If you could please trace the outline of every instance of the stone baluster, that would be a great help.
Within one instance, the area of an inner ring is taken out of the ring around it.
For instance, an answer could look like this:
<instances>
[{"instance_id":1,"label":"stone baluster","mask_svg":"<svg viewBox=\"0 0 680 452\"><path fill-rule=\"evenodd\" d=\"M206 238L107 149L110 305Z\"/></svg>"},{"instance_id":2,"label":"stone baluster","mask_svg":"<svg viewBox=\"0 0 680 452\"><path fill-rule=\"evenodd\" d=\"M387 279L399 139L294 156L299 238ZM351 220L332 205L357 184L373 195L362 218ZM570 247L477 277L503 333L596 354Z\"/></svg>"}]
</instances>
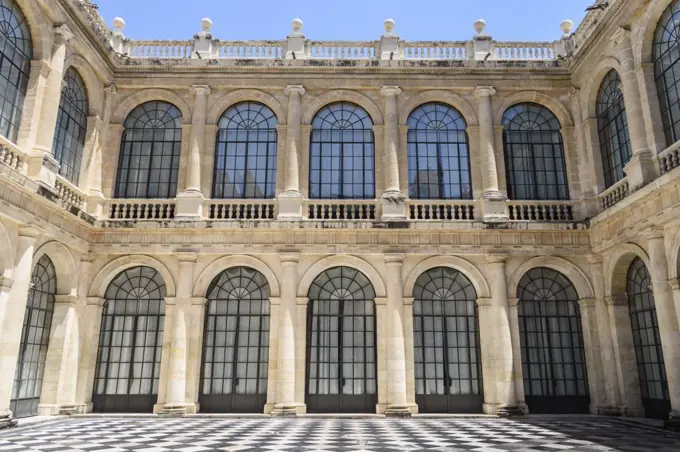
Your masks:
<instances>
[{"instance_id":1,"label":"stone baluster","mask_svg":"<svg viewBox=\"0 0 680 452\"><path fill-rule=\"evenodd\" d=\"M300 140L301 104L301 96L305 94L305 90L303 86L299 85L289 85L283 91L288 97L287 128L286 138L285 181L285 191L279 195L279 208L278 219L283 220L300 220L302 217L302 211L303 197L300 191L300 172L299 168Z\"/></svg>"},{"instance_id":2,"label":"stone baluster","mask_svg":"<svg viewBox=\"0 0 680 452\"><path fill-rule=\"evenodd\" d=\"M385 98L384 155L383 154L385 182L385 188L382 198L382 221L406 221L404 198L400 188L399 171L399 160L398 156L399 148L399 140L398 107L397 98L402 92L400 88L396 86L386 86L381 89L381 93Z\"/></svg>"},{"instance_id":3,"label":"stone baluster","mask_svg":"<svg viewBox=\"0 0 680 452\"><path fill-rule=\"evenodd\" d=\"M10 402L20 345L29 287L31 279L34 246L39 232L31 226L20 229L16 245L13 278L13 282L9 293L8 302L0 321L0 429L9 426L12 421L12 414L10 410Z\"/></svg>"}]
</instances>

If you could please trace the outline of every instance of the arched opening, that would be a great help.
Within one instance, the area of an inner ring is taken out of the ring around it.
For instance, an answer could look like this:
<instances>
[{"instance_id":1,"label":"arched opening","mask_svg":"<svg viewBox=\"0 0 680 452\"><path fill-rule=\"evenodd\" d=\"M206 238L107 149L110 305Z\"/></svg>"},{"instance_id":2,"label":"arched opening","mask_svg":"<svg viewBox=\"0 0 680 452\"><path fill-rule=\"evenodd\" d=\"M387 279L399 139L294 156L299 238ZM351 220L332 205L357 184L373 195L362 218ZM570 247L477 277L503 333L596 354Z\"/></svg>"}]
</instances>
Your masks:
<instances>
[{"instance_id":1,"label":"arched opening","mask_svg":"<svg viewBox=\"0 0 680 452\"><path fill-rule=\"evenodd\" d=\"M115 194L115 198L173 198L177 193L177 183L182 135L180 110L172 104L161 101L151 101L138 106L130 113L125 121L118 167L118 173Z\"/></svg>"},{"instance_id":2,"label":"arched opening","mask_svg":"<svg viewBox=\"0 0 680 452\"><path fill-rule=\"evenodd\" d=\"M590 398L588 390L582 325L576 289L568 278L558 271L547 268L534 268L526 273L520 281L517 291L521 355L526 405L532 413L564 414L569 413L589 413Z\"/></svg>"},{"instance_id":3,"label":"arched opening","mask_svg":"<svg viewBox=\"0 0 680 452\"><path fill-rule=\"evenodd\" d=\"M409 196L414 199L470 199L472 196L467 125L460 112L444 103L432 102L417 107L408 118L408 166Z\"/></svg>"},{"instance_id":4,"label":"arched opening","mask_svg":"<svg viewBox=\"0 0 680 452\"><path fill-rule=\"evenodd\" d=\"M663 14L654 33L653 44L653 54L654 70L663 126L665 134L667 146L670 146L680 139L680 94L678 90L678 85L680 69L680 31L677 24L680 19L680 0L676 0L670 4Z\"/></svg>"},{"instance_id":5,"label":"arched opening","mask_svg":"<svg viewBox=\"0 0 680 452\"><path fill-rule=\"evenodd\" d=\"M21 339L10 404L10 408L14 417L19 418L37 415L41 393L43 377L51 327L57 285L55 269L51 261L47 256L42 256L34 267L32 274L23 323Z\"/></svg>"},{"instance_id":6,"label":"arched opening","mask_svg":"<svg viewBox=\"0 0 680 452\"><path fill-rule=\"evenodd\" d=\"M273 198L275 194L277 143L277 118L270 108L260 103L248 101L233 105L224 112L219 121L216 144L212 198L241 198L258 199Z\"/></svg>"},{"instance_id":7,"label":"arched opening","mask_svg":"<svg viewBox=\"0 0 680 452\"><path fill-rule=\"evenodd\" d=\"M224 271L214 279L208 290L203 345L203 360L201 370L201 385L199 401L202 412L250 413L263 412L267 394L270 318L270 289L267 280L260 272L248 267L235 267Z\"/></svg>"},{"instance_id":8,"label":"arched opening","mask_svg":"<svg viewBox=\"0 0 680 452\"><path fill-rule=\"evenodd\" d=\"M597 100L597 113L598 129L603 170L606 187L610 187L624 177L624 167L630 159L631 155L629 133L621 80L617 71L612 69L605 77L599 89Z\"/></svg>"},{"instance_id":9,"label":"arched opening","mask_svg":"<svg viewBox=\"0 0 680 452\"><path fill-rule=\"evenodd\" d=\"M350 413L375 412L377 401L377 374L375 292L371 283L363 273L348 267L334 267L323 272L312 283L308 293L307 354L307 367L306 402L308 412L345 412Z\"/></svg>"},{"instance_id":10,"label":"arched opening","mask_svg":"<svg viewBox=\"0 0 680 452\"><path fill-rule=\"evenodd\" d=\"M414 300L413 309L415 380L416 402L421 413L482 413L483 404L482 377L479 332L479 322L476 303L477 294L470 280L458 270L444 267L429 269L417 279L413 291Z\"/></svg>"},{"instance_id":11,"label":"arched opening","mask_svg":"<svg viewBox=\"0 0 680 452\"><path fill-rule=\"evenodd\" d=\"M157 400L165 315L166 286L160 274L153 267L137 266L126 270L117 275L107 287L101 325L93 396L94 412L151 412Z\"/></svg>"},{"instance_id":12,"label":"arched opening","mask_svg":"<svg viewBox=\"0 0 680 452\"><path fill-rule=\"evenodd\" d=\"M74 184L78 185L79 179L87 126L88 110L88 100L86 87L82 78L76 69L70 67L65 73L59 106L57 122L52 151L55 158L60 165L59 174Z\"/></svg>"},{"instance_id":13,"label":"arched opening","mask_svg":"<svg viewBox=\"0 0 680 452\"><path fill-rule=\"evenodd\" d=\"M651 278L647 268L641 258L635 258L628 269L626 289L638 370L638 375L643 405L647 417L656 418L666 420L671 410L670 399L663 352L661 343L654 297L651 284Z\"/></svg>"}]
</instances>

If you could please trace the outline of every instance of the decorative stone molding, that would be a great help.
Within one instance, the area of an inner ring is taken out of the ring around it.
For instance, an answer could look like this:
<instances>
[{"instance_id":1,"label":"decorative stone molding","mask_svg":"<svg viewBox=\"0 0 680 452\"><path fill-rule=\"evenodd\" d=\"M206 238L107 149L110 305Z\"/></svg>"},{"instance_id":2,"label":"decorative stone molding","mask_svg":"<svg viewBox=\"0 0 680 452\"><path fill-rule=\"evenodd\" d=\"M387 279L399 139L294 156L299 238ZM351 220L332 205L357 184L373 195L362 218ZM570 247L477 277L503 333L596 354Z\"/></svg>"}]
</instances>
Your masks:
<instances>
[{"instance_id":1,"label":"decorative stone molding","mask_svg":"<svg viewBox=\"0 0 680 452\"><path fill-rule=\"evenodd\" d=\"M309 302L309 298L305 297L296 297L296 305L301 306L307 306Z\"/></svg>"},{"instance_id":2,"label":"decorative stone molding","mask_svg":"<svg viewBox=\"0 0 680 452\"><path fill-rule=\"evenodd\" d=\"M387 253L384 255L385 263L389 265L392 264L399 264L399 265L403 264L403 262L406 256L404 253Z\"/></svg>"},{"instance_id":3,"label":"decorative stone molding","mask_svg":"<svg viewBox=\"0 0 680 452\"><path fill-rule=\"evenodd\" d=\"M12 286L14 281L13 278L12 278L5 276L1 276L0 274L0 292L9 292Z\"/></svg>"},{"instance_id":4,"label":"decorative stone molding","mask_svg":"<svg viewBox=\"0 0 680 452\"><path fill-rule=\"evenodd\" d=\"M286 96L290 96L292 94L296 94L300 96L301 96L305 95L306 91L304 87L301 85L287 85L284 89L284 93Z\"/></svg>"},{"instance_id":5,"label":"decorative stone molding","mask_svg":"<svg viewBox=\"0 0 680 452\"><path fill-rule=\"evenodd\" d=\"M491 254L486 256L486 259L488 263L492 264L501 263L505 263L507 260L509 256L506 254Z\"/></svg>"},{"instance_id":6,"label":"decorative stone molding","mask_svg":"<svg viewBox=\"0 0 680 452\"><path fill-rule=\"evenodd\" d=\"M55 298L55 304L77 305L79 299L77 295L56 295Z\"/></svg>"},{"instance_id":7,"label":"decorative stone molding","mask_svg":"<svg viewBox=\"0 0 680 452\"><path fill-rule=\"evenodd\" d=\"M479 86L475 88L474 95L476 98L485 97L491 97L495 95L496 94L496 90L491 86Z\"/></svg>"},{"instance_id":8,"label":"decorative stone molding","mask_svg":"<svg viewBox=\"0 0 680 452\"><path fill-rule=\"evenodd\" d=\"M625 293L623 294L619 294L605 297L604 300L607 306L627 306L628 304L628 298L626 294Z\"/></svg>"},{"instance_id":9,"label":"decorative stone molding","mask_svg":"<svg viewBox=\"0 0 680 452\"><path fill-rule=\"evenodd\" d=\"M269 302L271 306L277 306L281 305L281 298L279 297L271 297L270 295L269 300Z\"/></svg>"},{"instance_id":10,"label":"decorative stone molding","mask_svg":"<svg viewBox=\"0 0 680 452\"><path fill-rule=\"evenodd\" d=\"M70 30L68 26L64 24L59 24L54 26L55 42L56 45L62 44L66 44L70 42L74 37L74 33Z\"/></svg>"},{"instance_id":11,"label":"decorative stone molding","mask_svg":"<svg viewBox=\"0 0 680 452\"><path fill-rule=\"evenodd\" d=\"M671 289L671 290L676 291L680 290L680 278L676 278L672 279L669 279L668 282Z\"/></svg>"},{"instance_id":12,"label":"decorative stone molding","mask_svg":"<svg viewBox=\"0 0 680 452\"><path fill-rule=\"evenodd\" d=\"M491 307L493 303L493 299L491 298L478 298L477 297L476 302L478 308L486 308Z\"/></svg>"},{"instance_id":13,"label":"decorative stone molding","mask_svg":"<svg viewBox=\"0 0 680 452\"><path fill-rule=\"evenodd\" d=\"M196 96L207 96L211 93L211 89L210 86L206 85L193 85L189 87L189 91L191 95Z\"/></svg>"},{"instance_id":14,"label":"decorative stone molding","mask_svg":"<svg viewBox=\"0 0 680 452\"><path fill-rule=\"evenodd\" d=\"M401 88L397 86L383 86L380 91L381 96L399 96L402 92Z\"/></svg>"},{"instance_id":15,"label":"decorative stone molding","mask_svg":"<svg viewBox=\"0 0 680 452\"><path fill-rule=\"evenodd\" d=\"M405 297L404 296L403 301L404 306L412 306L415 300L413 297Z\"/></svg>"},{"instance_id":16,"label":"decorative stone molding","mask_svg":"<svg viewBox=\"0 0 680 452\"><path fill-rule=\"evenodd\" d=\"M387 306L387 298L385 297L377 297L374 299L376 306Z\"/></svg>"},{"instance_id":17,"label":"decorative stone molding","mask_svg":"<svg viewBox=\"0 0 680 452\"><path fill-rule=\"evenodd\" d=\"M578 301L579 307L584 308L595 307L598 301L594 298L580 298Z\"/></svg>"},{"instance_id":18,"label":"decorative stone molding","mask_svg":"<svg viewBox=\"0 0 680 452\"><path fill-rule=\"evenodd\" d=\"M101 297L87 297L87 305L91 305L96 306L103 307L106 301L105 298Z\"/></svg>"},{"instance_id":19,"label":"decorative stone molding","mask_svg":"<svg viewBox=\"0 0 680 452\"><path fill-rule=\"evenodd\" d=\"M508 297L508 306L512 308L516 308L521 300L519 298L515 297Z\"/></svg>"},{"instance_id":20,"label":"decorative stone molding","mask_svg":"<svg viewBox=\"0 0 680 452\"><path fill-rule=\"evenodd\" d=\"M299 253L281 253L280 255L279 253L280 260L282 264L297 264L299 260Z\"/></svg>"}]
</instances>

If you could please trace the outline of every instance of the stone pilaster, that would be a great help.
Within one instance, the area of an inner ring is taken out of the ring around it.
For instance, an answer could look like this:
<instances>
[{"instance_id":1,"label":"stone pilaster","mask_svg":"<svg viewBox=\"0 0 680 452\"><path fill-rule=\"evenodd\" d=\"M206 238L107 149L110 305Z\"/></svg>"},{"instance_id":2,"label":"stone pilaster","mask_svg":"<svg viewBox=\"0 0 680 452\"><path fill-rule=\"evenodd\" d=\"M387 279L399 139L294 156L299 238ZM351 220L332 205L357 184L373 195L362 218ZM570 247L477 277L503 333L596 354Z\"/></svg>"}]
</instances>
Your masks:
<instances>
[{"instance_id":1,"label":"stone pilaster","mask_svg":"<svg viewBox=\"0 0 680 452\"><path fill-rule=\"evenodd\" d=\"M16 141L20 149L29 155L34 148L39 128L40 116L44 97L46 82L50 72L50 65L49 60L33 60L30 64L30 71L26 95L24 101L22 112L21 121Z\"/></svg>"},{"instance_id":2,"label":"stone pilaster","mask_svg":"<svg viewBox=\"0 0 680 452\"><path fill-rule=\"evenodd\" d=\"M86 304L83 308L81 327L81 334L82 342L81 355L78 367L78 378L76 392L76 408L78 413L83 414L93 412L93 407L92 398L95 381L97 358L103 310L105 299L97 297L86 297Z\"/></svg>"},{"instance_id":3,"label":"stone pilaster","mask_svg":"<svg viewBox=\"0 0 680 452\"><path fill-rule=\"evenodd\" d=\"M92 142L88 143L90 150L89 166L86 169L87 198L85 209L87 213L97 218L102 218L103 214L104 194L102 186L103 182L103 165L104 163L103 154L106 149L111 113L111 108L113 100L117 92L115 85L107 85L104 91L104 105L101 117L96 117L88 118L88 132L92 127L92 132L88 136ZM112 152L119 152L119 149L109 150Z\"/></svg>"},{"instance_id":4,"label":"stone pilaster","mask_svg":"<svg viewBox=\"0 0 680 452\"><path fill-rule=\"evenodd\" d=\"M303 196L300 190L300 133L301 111L301 98L305 93L304 87L300 85L290 85L285 88L284 92L288 97L287 128L286 138L285 161L285 189L279 196L279 208L278 219L283 220L302 220L302 212Z\"/></svg>"},{"instance_id":5,"label":"stone pilaster","mask_svg":"<svg viewBox=\"0 0 680 452\"><path fill-rule=\"evenodd\" d=\"M306 412L305 396L306 380L307 345L306 344L307 338L306 323L309 299L306 297L296 297L296 315L297 327L295 330L295 403L298 413L303 414Z\"/></svg>"},{"instance_id":6,"label":"stone pilaster","mask_svg":"<svg viewBox=\"0 0 680 452\"><path fill-rule=\"evenodd\" d=\"M599 327L597 313L597 300L594 298L583 298L579 300L579 306L581 318L588 384L590 395L590 410L591 414L606 414L608 411L607 399L605 389L602 354L598 333Z\"/></svg>"},{"instance_id":7,"label":"stone pilaster","mask_svg":"<svg viewBox=\"0 0 680 452\"><path fill-rule=\"evenodd\" d=\"M383 156L385 188L382 195L382 221L406 221L406 216L405 212L404 197L400 189L399 170L399 160L398 156L399 148L399 139L398 106L397 98L402 92L400 88L396 86L384 86L381 90L381 95L385 97L384 136L384 152Z\"/></svg>"},{"instance_id":8,"label":"stone pilaster","mask_svg":"<svg viewBox=\"0 0 680 452\"><path fill-rule=\"evenodd\" d=\"M480 331L485 333L480 335L480 350L482 370L484 402L483 408L484 414L495 414L499 404L498 402L496 382L496 364L495 341L492 333L494 330L494 321L491 298L479 298L476 300Z\"/></svg>"},{"instance_id":9,"label":"stone pilaster","mask_svg":"<svg viewBox=\"0 0 680 452\"><path fill-rule=\"evenodd\" d=\"M590 218L595 216L599 211L599 204L596 191L595 192L596 181L592 179L594 175L593 167L601 169L601 159L590 159L588 153L586 143L581 100L581 89L573 86L570 90L569 95L571 110L574 120L574 132L576 136L576 141L578 161L578 177L581 190L581 208L582 218Z\"/></svg>"}]
</instances>

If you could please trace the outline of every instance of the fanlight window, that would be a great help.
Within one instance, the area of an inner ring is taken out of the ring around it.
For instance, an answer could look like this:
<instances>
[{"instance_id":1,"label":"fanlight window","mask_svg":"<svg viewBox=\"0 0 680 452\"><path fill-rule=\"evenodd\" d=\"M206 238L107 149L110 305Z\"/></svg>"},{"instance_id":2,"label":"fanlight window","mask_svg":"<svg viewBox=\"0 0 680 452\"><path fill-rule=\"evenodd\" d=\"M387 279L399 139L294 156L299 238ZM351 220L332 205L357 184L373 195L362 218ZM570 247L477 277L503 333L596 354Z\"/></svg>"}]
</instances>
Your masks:
<instances>
[{"instance_id":1,"label":"fanlight window","mask_svg":"<svg viewBox=\"0 0 680 452\"><path fill-rule=\"evenodd\" d=\"M143 104L134 109L125 121L121 150L115 196L119 198L170 198L176 195L182 133L181 126L181 113L174 105L161 101L152 101Z\"/></svg>"},{"instance_id":2,"label":"fanlight window","mask_svg":"<svg viewBox=\"0 0 680 452\"><path fill-rule=\"evenodd\" d=\"M230 107L220 118L216 144L213 191L213 198L273 198L275 194L276 162L277 152L277 118L267 106L254 102L243 102Z\"/></svg>"},{"instance_id":3,"label":"fanlight window","mask_svg":"<svg viewBox=\"0 0 680 452\"><path fill-rule=\"evenodd\" d=\"M358 105L348 102L338 102L325 107L316 114L312 124L310 159L309 189L311 198L336 199L370 199L375 197L374 164L374 146L373 123L367 112Z\"/></svg>"},{"instance_id":4,"label":"fanlight window","mask_svg":"<svg viewBox=\"0 0 680 452\"><path fill-rule=\"evenodd\" d=\"M561 126L555 115L545 107L534 103L522 103L509 108L503 116L505 157L509 198L517 200L567 200L569 196L562 136L560 132Z\"/></svg>"},{"instance_id":5,"label":"fanlight window","mask_svg":"<svg viewBox=\"0 0 680 452\"><path fill-rule=\"evenodd\" d=\"M87 91L83 79L75 69L71 67L66 71L61 96L53 147L53 155L60 165L59 174L74 184L78 184L86 132L88 112L88 102Z\"/></svg>"},{"instance_id":6,"label":"fanlight window","mask_svg":"<svg viewBox=\"0 0 680 452\"><path fill-rule=\"evenodd\" d=\"M680 84L680 34L680 0L675 0L664 12L656 28L653 41L653 55L655 76L661 114L667 145L671 145L680 139Z\"/></svg>"},{"instance_id":7,"label":"fanlight window","mask_svg":"<svg viewBox=\"0 0 680 452\"><path fill-rule=\"evenodd\" d=\"M408 121L408 164L409 194L412 199L470 199L472 195L471 186L468 138L466 133L467 125L461 114L453 108L443 103L429 103L416 108L410 115Z\"/></svg>"},{"instance_id":8,"label":"fanlight window","mask_svg":"<svg viewBox=\"0 0 680 452\"><path fill-rule=\"evenodd\" d=\"M597 116L601 155L606 187L611 186L624 177L624 167L630 159L631 154L629 133L620 76L615 70L611 70L606 76L600 87L597 100Z\"/></svg>"},{"instance_id":9,"label":"fanlight window","mask_svg":"<svg viewBox=\"0 0 680 452\"><path fill-rule=\"evenodd\" d=\"M18 133L30 72L30 62L32 58L32 44L30 31L24 15L14 0L0 0L0 134L12 141L16 141Z\"/></svg>"}]
</instances>

